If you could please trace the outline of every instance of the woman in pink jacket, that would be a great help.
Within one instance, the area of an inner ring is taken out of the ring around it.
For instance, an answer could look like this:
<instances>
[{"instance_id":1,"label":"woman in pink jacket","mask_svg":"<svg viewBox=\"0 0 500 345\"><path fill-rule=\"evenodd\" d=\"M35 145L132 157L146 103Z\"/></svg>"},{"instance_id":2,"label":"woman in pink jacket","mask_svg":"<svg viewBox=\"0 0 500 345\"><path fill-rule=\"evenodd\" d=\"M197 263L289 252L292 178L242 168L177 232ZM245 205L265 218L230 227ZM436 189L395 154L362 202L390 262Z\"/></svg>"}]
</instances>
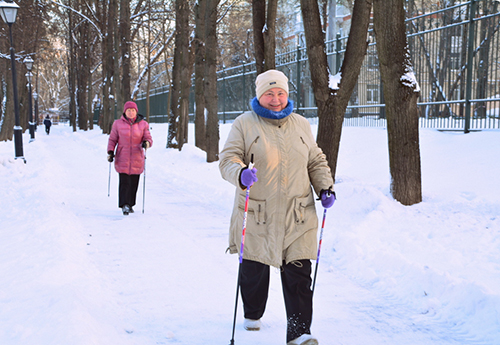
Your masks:
<instances>
[{"instance_id":1,"label":"woman in pink jacket","mask_svg":"<svg viewBox=\"0 0 500 345\"><path fill-rule=\"evenodd\" d=\"M122 117L114 121L108 143L107 149L109 162L115 161L115 168L119 175L119 207L122 209L124 216L134 212L133 207L136 203L136 196L138 188L140 175L144 170L145 150L152 146L153 141L149 129L149 125L144 119L143 115L138 114L138 109L136 103L129 101L125 103Z\"/></svg>"}]
</instances>

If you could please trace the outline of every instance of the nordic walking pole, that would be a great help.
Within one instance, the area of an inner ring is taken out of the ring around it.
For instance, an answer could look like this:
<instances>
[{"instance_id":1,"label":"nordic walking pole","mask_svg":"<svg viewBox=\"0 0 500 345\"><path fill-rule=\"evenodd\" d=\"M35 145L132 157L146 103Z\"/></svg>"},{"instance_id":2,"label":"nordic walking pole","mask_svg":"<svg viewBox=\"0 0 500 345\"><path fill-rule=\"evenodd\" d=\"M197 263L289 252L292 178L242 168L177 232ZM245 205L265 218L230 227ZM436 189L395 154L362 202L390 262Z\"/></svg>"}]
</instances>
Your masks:
<instances>
[{"instance_id":1,"label":"nordic walking pole","mask_svg":"<svg viewBox=\"0 0 500 345\"><path fill-rule=\"evenodd\" d=\"M317 258L313 280L312 287L312 294L314 294L314 291L316 279L318 268L320 256L321 247L322 243L322 239L325 222L327 210L327 208L324 208L323 216L322 225L320 233L320 236L318 248Z\"/></svg>"},{"instance_id":2,"label":"nordic walking pole","mask_svg":"<svg viewBox=\"0 0 500 345\"><path fill-rule=\"evenodd\" d=\"M235 307L234 312L232 332L232 337L230 341L230 345L234 345L235 325L236 324L237 308L239 293L240 282L241 268L243 259L244 245L246 229L247 217L248 212L249 196L249 191L251 187L247 187L246 192L246 196L244 212L243 221L241 243L239 262L238 274L236 292ZM253 154L252 154L250 163L248 169L252 169L254 165L253 162Z\"/></svg>"},{"instance_id":3,"label":"nordic walking pole","mask_svg":"<svg viewBox=\"0 0 500 345\"><path fill-rule=\"evenodd\" d=\"M146 174L146 153L147 149L145 149L144 152L144 166L143 183L143 202L142 213L144 214L145 196L145 192Z\"/></svg>"},{"instance_id":4,"label":"nordic walking pole","mask_svg":"<svg viewBox=\"0 0 500 345\"><path fill-rule=\"evenodd\" d=\"M111 161L109 164L109 170L108 185L108 198L110 195L110 186L111 170Z\"/></svg>"}]
</instances>

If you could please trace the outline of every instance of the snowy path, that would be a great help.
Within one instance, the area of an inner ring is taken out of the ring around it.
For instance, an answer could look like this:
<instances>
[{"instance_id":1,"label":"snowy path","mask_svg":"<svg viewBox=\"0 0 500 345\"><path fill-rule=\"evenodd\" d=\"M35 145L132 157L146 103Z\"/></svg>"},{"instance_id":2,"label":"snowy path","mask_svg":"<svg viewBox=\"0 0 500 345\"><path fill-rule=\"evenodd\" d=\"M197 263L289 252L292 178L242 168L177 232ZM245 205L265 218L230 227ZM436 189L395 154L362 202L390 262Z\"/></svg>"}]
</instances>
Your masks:
<instances>
[{"instance_id":1,"label":"snowy path","mask_svg":"<svg viewBox=\"0 0 500 345\"><path fill-rule=\"evenodd\" d=\"M113 167L111 175L111 196L107 196L108 172L105 150L107 137L98 130L73 133L69 127L54 126L50 137L38 130L36 142L24 145L27 165L10 160L11 143L0 143L0 177L5 181L0 190L3 201L0 218L0 344L143 345L163 344L224 345L230 341L236 282L237 257L226 254L228 225L234 188L220 178L217 163L207 164L203 153L187 144L182 152L165 149L166 125L153 125L154 147L148 151L145 210L142 215L143 176L141 176L135 213L125 218L117 207L117 175ZM350 173L350 162L339 166L341 184L336 187L341 199L328 213L316 290L313 332L323 345L417 345L500 344L500 267L499 202L464 190L454 202L440 200L439 187L433 188L429 201L406 209L385 195L384 180L376 175L364 184ZM261 332L247 332L242 329L242 313L240 300L235 340L237 345L284 344L286 323L278 270L272 269L269 301ZM367 162L376 168L385 166L386 160L367 155ZM460 221L464 228L459 231L453 213L471 209ZM221 126L221 148L230 126ZM483 234L473 234L471 229L489 229ZM435 231L441 225L451 230Z\"/></svg>"}]
</instances>

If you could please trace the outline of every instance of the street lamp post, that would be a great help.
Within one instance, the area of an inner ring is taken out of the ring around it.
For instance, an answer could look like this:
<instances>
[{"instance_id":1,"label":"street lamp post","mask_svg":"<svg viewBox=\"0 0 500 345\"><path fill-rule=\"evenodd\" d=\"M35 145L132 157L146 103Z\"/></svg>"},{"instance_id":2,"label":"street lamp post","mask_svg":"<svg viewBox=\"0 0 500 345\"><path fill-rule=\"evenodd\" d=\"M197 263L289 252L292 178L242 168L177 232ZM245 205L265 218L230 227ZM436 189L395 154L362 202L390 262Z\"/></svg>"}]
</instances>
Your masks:
<instances>
[{"instance_id":1,"label":"street lamp post","mask_svg":"<svg viewBox=\"0 0 500 345\"><path fill-rule=\"evenodd\" d=\"M28 105L29 111L29 126L30 138L30 142L35 140L35 124L33 120L33 116L32 95L32 78L33 76L31 72L32 71L34 60L29 56L24 59L24 64L25 62L28 72L26 73L27 81L28 79L29 99Z\"/></svg>"},{"instance_id":2,"label":"street lamp post","mask_svg":"<svg viewBox=\"0 0 500 345\"><path fill-rule=\"evenodd\" d=\"M15 56L13 44L12 25L15 22L19 6L11 0L2 0L0 3L0 14L5 23L7 23L9 27L10 47L12 78L14 97L15 122L14 131L15 159L23 159L25 163L26 161L23 154L22 129L20 122L19 107L17 83L15 64Z\"/></svg>"}]
</instances>

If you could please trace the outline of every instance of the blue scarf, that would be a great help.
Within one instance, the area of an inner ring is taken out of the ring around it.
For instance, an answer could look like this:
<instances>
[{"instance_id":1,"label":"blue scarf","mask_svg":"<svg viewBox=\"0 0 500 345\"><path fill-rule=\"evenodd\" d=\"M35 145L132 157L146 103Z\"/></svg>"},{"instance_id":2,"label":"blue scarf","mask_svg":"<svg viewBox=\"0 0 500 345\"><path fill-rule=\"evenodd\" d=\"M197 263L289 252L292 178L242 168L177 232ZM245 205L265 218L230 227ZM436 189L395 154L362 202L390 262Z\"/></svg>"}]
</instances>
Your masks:
<instances>
[{"instance_id":1,"label":"blue scarf","mask_svg":"<svg viewBox=\"0 0 500 345\"><path fill-rule=\"evenodd\" d=\"M276 112L263 107L262 107L257 99L257 97L254 97L251 102L251 106L255 113L262 117L270 119L282 119L286 117L292 113L293 109L293 102L292 100L288 100L288 104L287 105L282 111Z\"/></svg>"}]
</instances>

